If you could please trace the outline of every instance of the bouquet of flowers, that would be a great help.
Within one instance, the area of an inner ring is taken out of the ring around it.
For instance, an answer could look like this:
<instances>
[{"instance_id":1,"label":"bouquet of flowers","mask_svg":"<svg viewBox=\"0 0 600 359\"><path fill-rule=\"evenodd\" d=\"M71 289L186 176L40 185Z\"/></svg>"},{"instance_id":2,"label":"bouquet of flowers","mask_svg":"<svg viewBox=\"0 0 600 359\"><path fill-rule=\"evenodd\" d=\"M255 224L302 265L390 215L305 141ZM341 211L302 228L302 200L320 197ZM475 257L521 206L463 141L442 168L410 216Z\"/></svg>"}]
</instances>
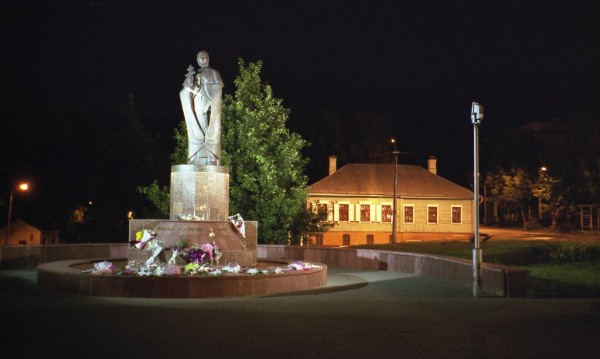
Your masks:
<instances>
[{"instance_id":1,"label":"bouquet of flowers","mask_svg":"<svg viewBox=\"0 0 600 359\"><path fill-rule=\"evenodd\" d=\"M144 249L147 243L154 239L156 237L156 233L151 230L147 229L145 229L140 231L136 232L136 237L134 240L130 241L130 246L134 247L138 249Z\"/></svg>"}]
</instances>

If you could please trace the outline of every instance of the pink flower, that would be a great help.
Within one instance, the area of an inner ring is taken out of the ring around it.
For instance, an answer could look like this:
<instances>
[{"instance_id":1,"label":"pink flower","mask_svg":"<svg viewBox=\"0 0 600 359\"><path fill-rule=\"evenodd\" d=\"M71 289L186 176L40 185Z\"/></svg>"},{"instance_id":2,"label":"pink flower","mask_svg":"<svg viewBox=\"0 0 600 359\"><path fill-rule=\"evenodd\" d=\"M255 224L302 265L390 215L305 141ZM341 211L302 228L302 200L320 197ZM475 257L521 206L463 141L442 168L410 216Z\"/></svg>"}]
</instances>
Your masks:
<instances>
[{"instance_id":1,"label":"pink flower","mask_svg":"<svg viewBox=\"0 0 600 359\"><path fill-rule=\"evenodd\" d=\"M213 249L214 249L213 245L209 244L210 243L205 243L204 245L203 243L201 247L203 251L209 255L211 261L213 258Z\"/></svg>"}]
</instances>

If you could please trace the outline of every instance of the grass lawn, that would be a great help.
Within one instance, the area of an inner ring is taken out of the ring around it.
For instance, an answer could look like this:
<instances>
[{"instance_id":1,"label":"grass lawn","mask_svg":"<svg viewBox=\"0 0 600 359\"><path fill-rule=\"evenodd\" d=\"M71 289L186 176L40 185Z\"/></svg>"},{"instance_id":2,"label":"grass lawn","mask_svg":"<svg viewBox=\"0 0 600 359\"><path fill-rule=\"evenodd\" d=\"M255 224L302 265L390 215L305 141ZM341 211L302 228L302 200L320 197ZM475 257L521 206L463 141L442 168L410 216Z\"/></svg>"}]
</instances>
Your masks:
<instances>
[{"instance_id":1,"label":"grass lawn","mask_svg":"<svg viewBox=\"0 0 600 359\"><path fill-rule=\"evenodd\" d=\"M530 271L530 295L537 298L600 297L600 243L580 242L559 242L535 240L530 241L516 240L508 240L496 241L490 240L481 244L484 262L513 266ZM449 241L437 241L435 242L417 242L377 245L363 245L355 247L373 249L435 254L467 259L472 259L473 244L469 242Z\"/></svg>"}]
</instances>

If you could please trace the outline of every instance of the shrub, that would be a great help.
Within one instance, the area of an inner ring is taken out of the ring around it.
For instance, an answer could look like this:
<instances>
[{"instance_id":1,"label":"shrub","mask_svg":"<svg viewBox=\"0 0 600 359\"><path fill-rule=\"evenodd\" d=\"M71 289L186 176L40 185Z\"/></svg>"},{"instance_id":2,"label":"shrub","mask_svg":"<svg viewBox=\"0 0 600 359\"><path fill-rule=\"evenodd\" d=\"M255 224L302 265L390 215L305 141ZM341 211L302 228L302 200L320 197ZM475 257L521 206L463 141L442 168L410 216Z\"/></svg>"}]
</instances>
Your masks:
<instances>
[{"instance_id":1,"label":"shrub","mask_svg":"<svg viewBox=\"0 0 600 359\"><path fill-rule=\"evenodd\" d=\"M600 245L581 242L570 242L559 246L549 253L549 259L554 262L559 263L595 262L600 261Z\"/></svg>"},{"instance_id":2,"label":"shrub","mask_svg":"<svg viewBox=\"0 0 600 359\"><path fill-rule=\"evenodd\" d=\"M539 230L543 228L542 224L535 218L532 218L525 223L524 229L529 230Z\"/></svg>"}]
</instances>

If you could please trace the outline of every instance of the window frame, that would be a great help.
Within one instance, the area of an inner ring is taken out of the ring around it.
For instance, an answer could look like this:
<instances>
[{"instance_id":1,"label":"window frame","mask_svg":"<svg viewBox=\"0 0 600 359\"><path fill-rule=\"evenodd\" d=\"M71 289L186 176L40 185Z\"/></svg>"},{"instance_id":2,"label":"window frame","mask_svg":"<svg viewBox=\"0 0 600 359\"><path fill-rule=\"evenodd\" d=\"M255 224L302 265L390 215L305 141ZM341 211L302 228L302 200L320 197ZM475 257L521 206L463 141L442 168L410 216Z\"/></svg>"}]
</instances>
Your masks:
<instances>
[{"instance_id":1,"label":"window frame","mask_svg":"<svg viewBox=\"0 0 600 359\"><path fill-rule=\"evenodd\" d=\"M403 224L415 224L415 216L416 208L414 204L404 204L403 207L403 215L402 220L403 218ZM406 210L407 208L411 208L413 210L411 211L412 217L412 221L407 221L406 218Z\"/></svg>"},{"instance_id":2,"label":"window frame","mask_svg":"<svg viewBox=\"0 0 600 359\"><path fill-rule=\"evenodd\" d=\"M462 221L463 218L462 213L462 205L451 205L451 224L460 224L464 223ZM454 221L454 210L456 207L459 211L459 221L457 222Z\"/></svg>"},{"instance_id":3,"label":"window frame","mask_svg":"<svg viewBox=\"0 0 600 359\"><path fill-rule=\"evenodd\" d=\"M435 205L427 205L427 224L435 224L435 225L439 224L439 207L436 203ZM431 214L430 210L433 209L435 209L435 222L432 222L431 219Z\"/></svg>"}]
</instances>

